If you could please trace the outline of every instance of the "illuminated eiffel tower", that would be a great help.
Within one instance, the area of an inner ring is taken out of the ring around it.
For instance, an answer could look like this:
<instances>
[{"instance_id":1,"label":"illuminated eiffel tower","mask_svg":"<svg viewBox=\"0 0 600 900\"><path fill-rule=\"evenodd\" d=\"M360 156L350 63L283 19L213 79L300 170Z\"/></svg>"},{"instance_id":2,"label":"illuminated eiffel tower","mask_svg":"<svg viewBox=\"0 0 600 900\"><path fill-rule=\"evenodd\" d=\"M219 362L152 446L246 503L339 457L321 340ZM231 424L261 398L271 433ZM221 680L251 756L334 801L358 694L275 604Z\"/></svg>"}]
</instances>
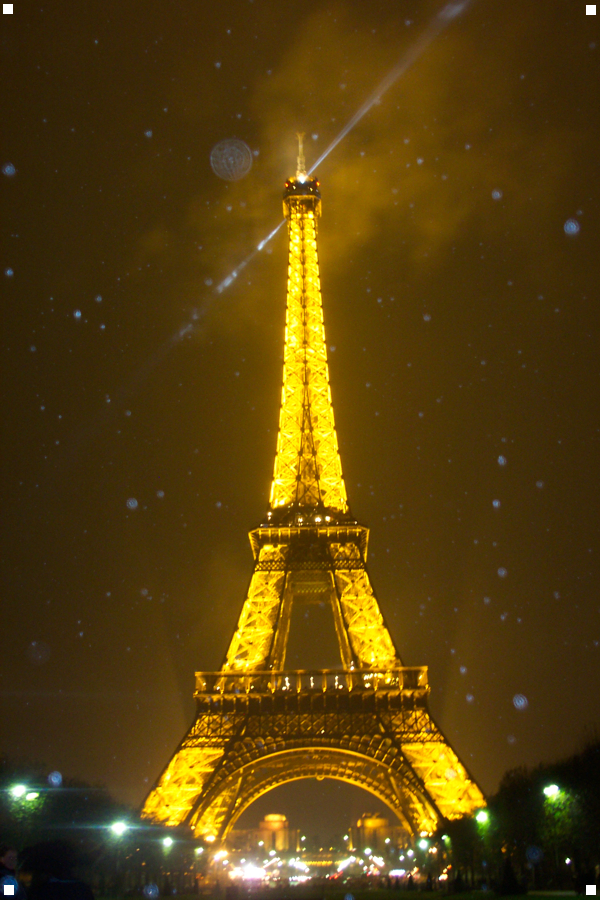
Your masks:
<instances>
[{"instance_id":1,"label":"illuminated eiffel tower","mask_svg":"<svg viewBox=\"0 0 600 900\"><path fill-rule=\"evenodd\" d=\"M427 668L403 666L378 605L366 567L368 529L354 521L348 505L337 442L329 382L317 252L317 219L322 211L318 180L306 174L301 141L296 176L286 181L283 204L290 237L283 384L277 449L269 507L263 522L249 534L255 564L246 598L221 671L196 673L197 717L144 803L143 817L170 825L188 824L199 838L221 842L240 815L257 798L280 784L303 778L334 778L364 788L392 808L408 832L433 832L442 818L456 818L486 804L483 795L429 714ZM342 663L337 670L293 671L284 668L292 605L310 599L331 604Z\"/></svg>"}]
</instances>

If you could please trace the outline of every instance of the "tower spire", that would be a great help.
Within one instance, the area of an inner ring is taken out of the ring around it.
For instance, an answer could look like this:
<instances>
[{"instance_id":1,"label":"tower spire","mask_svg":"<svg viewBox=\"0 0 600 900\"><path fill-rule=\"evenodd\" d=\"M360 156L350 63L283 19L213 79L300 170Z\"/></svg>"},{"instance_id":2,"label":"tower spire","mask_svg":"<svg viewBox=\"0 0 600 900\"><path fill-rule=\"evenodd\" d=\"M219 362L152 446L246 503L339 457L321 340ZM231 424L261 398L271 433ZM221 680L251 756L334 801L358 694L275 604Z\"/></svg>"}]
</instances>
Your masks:
<instances>
[{"instance_id":1,"label":"tower spire","mask_svg":"<svg viewBox=\"0 0 600 900\"><path fill-rule=\"evenodd\" d=\"M306 167L303 146L303 139L305 133L297 132L297 136L299 144L299 147L297 159L297 167L296 178L299 179L306 176Z\"/></svg>"}]
</instances>

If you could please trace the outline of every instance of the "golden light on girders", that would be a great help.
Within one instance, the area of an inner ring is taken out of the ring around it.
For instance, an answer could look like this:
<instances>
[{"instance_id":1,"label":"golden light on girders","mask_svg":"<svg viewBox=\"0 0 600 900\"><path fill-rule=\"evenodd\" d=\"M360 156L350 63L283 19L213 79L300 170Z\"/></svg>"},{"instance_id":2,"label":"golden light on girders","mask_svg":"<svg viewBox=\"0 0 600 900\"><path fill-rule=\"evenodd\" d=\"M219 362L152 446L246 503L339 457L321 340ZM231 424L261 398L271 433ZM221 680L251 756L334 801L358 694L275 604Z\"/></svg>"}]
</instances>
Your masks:
<instances>
[{"instance_id":1,"label":"golden light on girders","mask_svg":"<svg viewBox=\"0 0 600 900\"><path fill-rule=\"evenodd\" d=\"M287 180L283 200L289 239L287 303L282 395L274 473L268 510L264 521L249 534L255 564L247 594L221 670L196 673L196 719L145 801L143 816L171 826L186 823L209 842L222 841L238 817L254 800L282 783L304 778L335 778L368 790L392 808L408 832L433 832L441 819L471 814L486 804L482 793L430 715L427 704L429 690L426 667L404 667L383 618L366 569L368 529L352 519L344 486L330 391L317 250L317 221L321 212L319 181L306 174L301 145L296 176ZM339 670L285 670L285 660L292 606L309 598L331 604L340 653Z\"/></svg>"}]
</instances>

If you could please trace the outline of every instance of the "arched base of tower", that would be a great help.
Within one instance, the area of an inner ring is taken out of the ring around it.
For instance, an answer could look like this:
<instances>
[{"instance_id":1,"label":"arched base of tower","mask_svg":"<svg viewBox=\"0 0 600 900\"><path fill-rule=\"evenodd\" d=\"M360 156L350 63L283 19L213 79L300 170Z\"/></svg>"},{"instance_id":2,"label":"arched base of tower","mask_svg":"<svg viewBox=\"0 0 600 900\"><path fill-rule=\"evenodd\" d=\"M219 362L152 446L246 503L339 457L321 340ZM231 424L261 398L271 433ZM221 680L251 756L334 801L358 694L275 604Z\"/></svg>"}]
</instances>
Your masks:
<instances>
[{"instance_id":1,"label":"arched base of tower","mask_svg":"<svg viewBox=\"0 0 600 900\"><path fill-rule=\"evenodd\" d=\"M304 778L333 778L364 788L394 810L403 826L411 833L434 831L441 819L468 814L485 805L485 799L427 711L425 682L412 670L397 669L385 672L379 682L376 673L296 673L255 677L218 675L220 682L213 684L209 678L200 681L208 687L197 695L199 715L144 805L143 816L170 825L188 824L197 835L213 841L222 840L245 809L259 797L281 784ZM391 687L378 688L383 681Z\"/></svg>"},{"instance_id":2,"label":"arched base of tower","mask_svg":"<svg viewBox=\"0 0 600 900\"><path fill-rule=\"evenodd\" d=\"M412 774L400 760L392 760L380 744L380 759L340 748L334 749L321 745L314 745L265 754L234 770L208 793L190 823L198 836L224 839L242 813L260 797L280 785L306 778L333 778L364 789L390 807L408 832L434 831L438 820L438 815L430 802L422 793ZM407 780L412 780L413 784L407 789Z\"/></svg>"}]
</instances>

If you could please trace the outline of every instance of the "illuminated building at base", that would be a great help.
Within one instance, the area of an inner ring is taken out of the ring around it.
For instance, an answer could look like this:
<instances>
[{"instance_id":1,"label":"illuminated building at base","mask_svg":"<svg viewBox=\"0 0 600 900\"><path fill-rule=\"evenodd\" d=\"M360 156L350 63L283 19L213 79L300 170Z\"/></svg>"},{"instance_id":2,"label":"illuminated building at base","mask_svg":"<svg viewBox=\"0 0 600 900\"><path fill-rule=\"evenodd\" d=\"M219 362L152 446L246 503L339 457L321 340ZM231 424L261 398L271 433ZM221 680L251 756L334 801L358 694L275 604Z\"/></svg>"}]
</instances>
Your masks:
<instances>
[{"instance_id":1,"label":"illuminated building at base","mask_svg":"<svg viewBox=\"0 0 600 900\"><path fill-rule=\"evenodd\" d=\"M227 844L232 850L267 854L271 851L281 852L296 851L301 850L299 830L289 828L289 823L285 815L279 814L267 814L259 824L258 828L248 829L241 829L233 828L228 835Z\"/></svg>"}]
</instances>

